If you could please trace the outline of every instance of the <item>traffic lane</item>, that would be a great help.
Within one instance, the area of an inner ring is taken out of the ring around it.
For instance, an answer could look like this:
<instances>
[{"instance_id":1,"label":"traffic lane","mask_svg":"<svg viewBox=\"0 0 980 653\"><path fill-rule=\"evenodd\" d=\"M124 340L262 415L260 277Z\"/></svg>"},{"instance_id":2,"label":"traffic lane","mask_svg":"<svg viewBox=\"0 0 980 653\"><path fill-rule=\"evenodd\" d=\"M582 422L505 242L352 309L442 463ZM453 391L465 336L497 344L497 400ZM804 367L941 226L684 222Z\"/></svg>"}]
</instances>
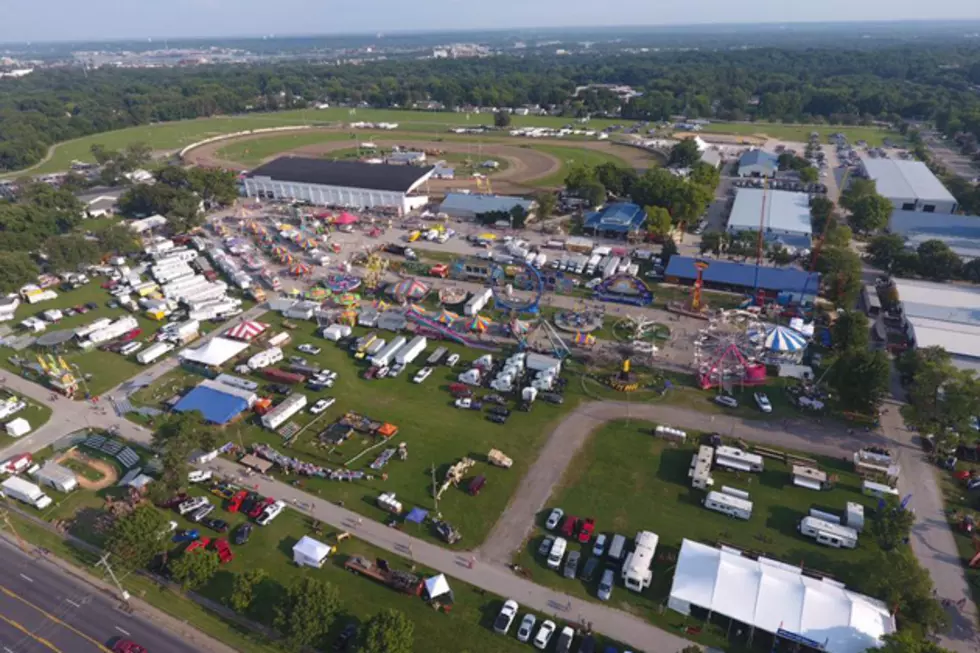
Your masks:
<instances>
[{"instance_id":1,"label":"traffic lane","mask_svg":"<svg viewBox=\"0 0 980 653\"><path fill-rule=\"evenodd\" d=\"M90 641L105 644L118 637L131 639L158 653L190 653L197 650L141 616L129 614L118 609L119 602L43 561L34 561L18 549L9 545L2 548L7 564L0 566L0 615L9 607L18 610L18 614L31 615L31 624L44 624L46 632L59 632L59 642L64 637L71 641L89 641L89 648L79 646L76 650L83 652L101 650Z\"/></svg>"},{"instance_id":2,"label":"traffic lane","mask_svg":"<svg viewBox=\"0 0 980 653\"><path fill-rule=\"evenodd\" d=\"M27 627L1 613L0 614L0 650L4 653L52 653L51 649L30 636Z\"/></svg>"}]
</instances>

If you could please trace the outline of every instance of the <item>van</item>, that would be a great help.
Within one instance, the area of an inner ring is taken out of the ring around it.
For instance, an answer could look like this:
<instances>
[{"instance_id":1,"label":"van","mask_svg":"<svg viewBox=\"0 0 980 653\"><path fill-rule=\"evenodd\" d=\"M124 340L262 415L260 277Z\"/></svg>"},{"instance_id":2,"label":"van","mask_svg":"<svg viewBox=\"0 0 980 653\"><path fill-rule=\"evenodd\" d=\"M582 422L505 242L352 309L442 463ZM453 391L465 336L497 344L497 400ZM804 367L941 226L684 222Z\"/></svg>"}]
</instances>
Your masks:
<instances>
[{"instance_id":1,"label":"van","mask_svg":"<svg viewBox=\"0 0 980 653\"><path fill-rule=\"evenodd\" d=\"M477 496L480 492L484 486L486 482L486 476L480 475L473 479L469 484L467 490L469 494L473 496Z\"/></svg>"},{"instance_id":2,"label":"van","mask_svg":"<svg viewBox=\"0 0 980 653\"><path fill-rule=\"evenodd\" d=\"M558 536L553 544L547 560L547 566L552 569L557 570L559 569L567 547L567 539Z\"/></svg>"},{"instance_id":3,"label":"van","mask_svg":"<svg viewBox=\"0 0 980 653\"><path fill-rule=\"evenodd\" d=\"M618 561L622 560L626 544L626 538L622 535L616 533L613 537L608 554L609 558Z\"/></svg>"},{"instance_id":4,"label":"van","mask_svg":"<svg viewBox=\"0 0 980 653\"><path fill-rule=\"evenodd\" d=\"M134 341L125 344L119 349L119 353L124 356L127 356L137 351L143 347L142 343Z\"/></svg>"}]
</instances>

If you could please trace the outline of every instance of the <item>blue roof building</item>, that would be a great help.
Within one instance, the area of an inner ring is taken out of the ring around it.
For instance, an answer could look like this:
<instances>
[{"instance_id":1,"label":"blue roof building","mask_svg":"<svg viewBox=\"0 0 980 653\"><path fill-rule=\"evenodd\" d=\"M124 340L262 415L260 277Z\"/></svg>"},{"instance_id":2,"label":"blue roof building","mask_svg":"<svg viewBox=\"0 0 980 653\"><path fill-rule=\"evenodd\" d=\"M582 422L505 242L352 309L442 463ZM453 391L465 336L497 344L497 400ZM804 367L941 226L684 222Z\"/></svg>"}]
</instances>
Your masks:
<instances>
[{"instance_id":1,"label":"blue roof building","mask_svg":"<svg viewBox=\"0 0 980 653\"><path fill-rule=\"evenodd\" d=\"M795 268L780 268L760 266L753 264L708 259L709 266L703 272L702 279L705 285L719 289L742 292L754 290L757 282L759 289L773 295L787 294L796 296L805 293L804 301L810 301L819 291L820 273L811 273ZM665 277L668 282L692 282L697 279L696 258L676 255L671 257L665 272Z\"/></svg>"},{"instance_id":2,"label":"blue roof building","mask_svg":"<svg viewBox=\"0 0 980 653\"><path fill-rule=\"evenodd\" d=\"M630 203L616 203L608 205L599 211L586 214L583 228L591 230L596 234L603 232L612 235L623 235L640 230L646 217L643 208L638 205Z\"/></svg>"},{"instance_id":3,"label":"blue roof building","mask_svg":"<svg viewBox=\"0 0 980 653\"><path fill-rule=\"evenodd\" d=\"M738 176L743 177L774 177L778 167L778 156L765 151L756 149L747 151L740 157L738 165Z\"/></svg>"},{"instance_id":4,"label":"blue roof building","mask_svg":"<svg viewBox=\"0 0 980 653\"><path fill-rule=\"evenodd\" d=\"M224 393L209 387L198 386L189 392L174 406L173 411L180 412L200 411L207 422L220 425L227 424L248 408L248 402L242 397Z\"/></svg>"},{"instance_id":5,"label":"blue roof building","mask_svg":"<svg viewBox=\"0 0 980 653\"><path fill-rule=\"evenodd\" d=\"M535 206L535 201L517 197L498 195L458 193L448 193L439 208L439 212L458 218L473 218L483 213L500 212L509 212L516 206L520 207L530 214Z\"/></svg>"}]
</instances>

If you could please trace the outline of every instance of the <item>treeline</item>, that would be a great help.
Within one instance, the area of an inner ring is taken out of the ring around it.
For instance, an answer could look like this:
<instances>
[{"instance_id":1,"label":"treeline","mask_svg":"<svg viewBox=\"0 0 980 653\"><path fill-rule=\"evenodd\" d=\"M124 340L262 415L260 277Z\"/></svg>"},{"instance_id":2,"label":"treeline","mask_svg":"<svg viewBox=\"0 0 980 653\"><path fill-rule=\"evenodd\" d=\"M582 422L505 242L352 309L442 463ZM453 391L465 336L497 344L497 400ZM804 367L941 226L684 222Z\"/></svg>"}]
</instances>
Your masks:
<instances>
[{"instance_id":1,"label":"treeline","mask_svg":"<svg viewBox=\"0 0 980 653\"><path fill-rule=\"evenodd\" d=\"M461 106L517 106L528 104L559 107L568 117L619 111L620 99L602 90L571 98L576 86L591 83L624 83L644 93L621 108L623 117L657 121L675 115L723 119L857 124L877 120L934 120L950 133L965 131L980 135L980 102L973 90L980 81L980 47L902 46L876 50L792 49L757 48L740 52L686 51L583 57L501 57L467 60L393 61L337 66L301 63L141 70L48 70L5 82L0 88L0 170L18 169L38 162L53 142L136 125L209 116L304 107L316 101L366 103L378 107L409 107L418 102L437 101L449 109Z\"/></svg>"}]
</instances>

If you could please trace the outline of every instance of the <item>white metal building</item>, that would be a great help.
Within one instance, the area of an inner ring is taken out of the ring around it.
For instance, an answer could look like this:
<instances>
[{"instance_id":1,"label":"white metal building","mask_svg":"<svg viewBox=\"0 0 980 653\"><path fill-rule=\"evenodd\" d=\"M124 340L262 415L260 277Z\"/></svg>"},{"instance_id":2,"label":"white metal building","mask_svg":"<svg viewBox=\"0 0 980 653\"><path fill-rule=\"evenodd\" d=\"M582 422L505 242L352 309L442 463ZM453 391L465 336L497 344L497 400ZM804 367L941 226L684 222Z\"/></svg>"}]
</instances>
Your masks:
<instances>
[{"instance_id":1,"label":"white metal building","mask_svg":"<svg viewBox=\"0 0 980 653\"><path fill-rule=\"evenodd\" d=\"M906 323L906 333L916 347L940 346L951 354L954 364L961 369L980 371L980 289L967 286L934 283L916 280L896 279L895 284L902 305Z\"/></svg>"},{"instance_id":2,"label":"white metal building","mask_svg":"<svg viewBox=\"0 0 980 653\"><path fill-rule=\"evenodd\" d=\"M720 549L685 539L680 549L667 607L686 615L691 614L692 608L699 608L711 614L719 614L747 626L753 632L758 629L792 641L807 643L828 653L858 653L881 646L884 635L896 632L896 623L886 604L878 600L849 590L835 581L804 576L800 567L765 558L750 558L731 548Z\"/></svg>"},{"instance_id":3,"label":"white metal building","mask_svg":"<svg viewBox=\"0 0 980 653\"><path fill-rule=\"evenodd\" d=\"M280 157L248 173L243 181L246 196L263 199L307 201L315 205L332 206L344 206L356 208L395 207L403 214L428 203L427 194L417 192L432 175L435 167L426 167L374 164L352 161L333 161L300 157Z\"/></svg>"},{"instance_id":4,"label":"white metal building","mask_svg":"<svg viewBox=\"0 0 980 653\"><path fill-rule=\"evenodd\" d=\"M761 224L767 241L778 241L789 247L797 249L810 248L812 232L809 199L807 194L787 191L741 188L737 190L728 223L728 230L732 233L747 231L758 232Z\"/></svg>"},{"instance_id":5,"label":"white metal building","mask_svg":"<svg viewBox=\"0 0 980 653\"><path fill-rule=\"evenodd\" d=\"M929 213L954 213L958 206L956 200L935 175L922 162L890 159L862 159L862 168L866 176L876 182L876 192L891 201L895 209L906 211L919 211Z\"/></svg>"}]
</instances>

